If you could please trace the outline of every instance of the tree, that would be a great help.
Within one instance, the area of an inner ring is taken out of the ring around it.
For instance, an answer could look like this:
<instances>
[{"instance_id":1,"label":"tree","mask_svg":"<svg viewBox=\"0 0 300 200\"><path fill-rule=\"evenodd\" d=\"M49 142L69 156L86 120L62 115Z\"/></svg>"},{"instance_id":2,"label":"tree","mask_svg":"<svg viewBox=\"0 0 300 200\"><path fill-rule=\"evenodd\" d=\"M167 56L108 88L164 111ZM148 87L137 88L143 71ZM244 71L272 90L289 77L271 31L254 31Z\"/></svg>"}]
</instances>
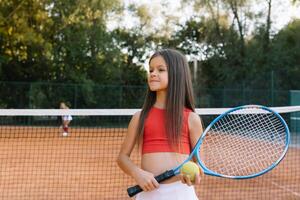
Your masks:
<instances>
[{"instance_id":1,"label":"tree","mask_svg":"<svg viewBox=\"0 0 300 200\"><path fill-rule=\"evenodd\" d=\"M285 27L276 34L272 42L272 55L270 61L271 68L279 72L277 77L278 81L277 87L281 89L299 89L300 81L300 59L299 61L300 53L300 20L296 19L291 22Z\"/></svg>"},{"instance_id":2,"label":"tree","mask_svg":"<svg viewBox=\"0 0 300 200\"><path fill-rule=\"evenodd\" d=\"M28 0L18 1L11 1L7 0L1 2L0 9L1 13L0 32L2 40L1 41L2 73L1 80L17 80L21 81L42 78L46 78L48 74L48 70L50 67L49 62L51 58L52 44L49 40L49 33L52 22L45 7L45 2L32 1Z\"/></svg>"},{"instance_id":3,"label":"tree","mask_svg":"<svg viewBox=\"0 0 300 200\"><path fill-rule=\"evenodd\" d=\"M9 0L3 0L0 6L1 13L0 22L1 45L2 67L2 80L10 80L9 77L13 77L13 80L20 81L36 81L38 80L79 82L90 79L96 81L110 79L104 74L108 74L103 66L106 61L104 56L111 54L116 55L116 51L112 45L110 34L106 29L106 23L108 16L121 11L121 6L118 0L96 0L85 1L81 0L71 1L53 1L48 0L38 1L24 0L19 3ZM93 69L98 70L98 77L93 73Z\"/></svg>"}]
</instances>

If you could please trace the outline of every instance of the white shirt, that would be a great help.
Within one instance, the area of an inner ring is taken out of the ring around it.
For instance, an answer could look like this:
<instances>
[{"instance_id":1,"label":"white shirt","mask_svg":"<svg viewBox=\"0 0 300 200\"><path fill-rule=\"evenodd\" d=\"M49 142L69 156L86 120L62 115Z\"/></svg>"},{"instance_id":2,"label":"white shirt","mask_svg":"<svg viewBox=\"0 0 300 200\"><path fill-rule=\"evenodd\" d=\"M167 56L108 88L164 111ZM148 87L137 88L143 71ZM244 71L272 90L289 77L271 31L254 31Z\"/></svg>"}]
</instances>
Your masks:
<instances>
[{"instance_id":1,"label":"white shirt","mask_svg":"<svg viewBox=\"0 0 300 200\"><path fill-rule=\"evenodd\" d=\"M72 120L72 116L70 115L66 115L62 116L62 119L65 121L71 121Z\"/></svg>"}]
</instances>

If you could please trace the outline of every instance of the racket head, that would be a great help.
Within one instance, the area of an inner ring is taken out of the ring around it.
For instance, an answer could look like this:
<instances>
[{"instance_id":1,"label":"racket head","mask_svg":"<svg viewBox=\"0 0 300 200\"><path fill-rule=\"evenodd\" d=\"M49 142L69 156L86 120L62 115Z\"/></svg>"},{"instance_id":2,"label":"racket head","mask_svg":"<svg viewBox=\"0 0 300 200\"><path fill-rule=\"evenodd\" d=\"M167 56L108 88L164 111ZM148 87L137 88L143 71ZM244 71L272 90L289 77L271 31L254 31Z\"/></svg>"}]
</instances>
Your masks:
<instances>
[{"instance_id":1,"label":"racket head","mask_svg":"<svg viewBox=\"0 0 300 200\"><path fill-rule=\"evenodd\" d=\"M234 108L226 112L219 116L208 125L194 149L193 153L196 157L199 164L202 168L205 174L226 178L241 179L253 178L261 175L271 170L280 163L286 154L290 140L290 133L287 125L283 118L276 112L266 107L258 105L247 105Z\"/></svg>"}]
</instances>

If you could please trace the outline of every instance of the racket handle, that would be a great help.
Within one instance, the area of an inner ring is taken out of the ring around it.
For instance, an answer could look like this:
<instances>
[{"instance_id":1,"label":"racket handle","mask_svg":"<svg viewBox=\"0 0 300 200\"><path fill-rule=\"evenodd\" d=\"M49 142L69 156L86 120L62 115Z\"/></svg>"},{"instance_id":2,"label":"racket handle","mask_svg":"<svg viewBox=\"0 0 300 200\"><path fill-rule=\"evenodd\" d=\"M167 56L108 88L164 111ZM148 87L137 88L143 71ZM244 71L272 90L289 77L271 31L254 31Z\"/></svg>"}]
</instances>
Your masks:
<instances>
[{"instance_id":1,"label":"racket handle","mask_svg":"<svg viewBox=\"0 0 300 200\"><path fill-rule=\"evenodd\" d=\"M175 176L175 174L173 170L169 170L165 172L155 177L155 178L157 181L159 183L174 176ZM138 185L131 187L127 189L127 192L130 197L132 197L139 193L143 191L141 187Z\"/></svg>"}]
</instances>

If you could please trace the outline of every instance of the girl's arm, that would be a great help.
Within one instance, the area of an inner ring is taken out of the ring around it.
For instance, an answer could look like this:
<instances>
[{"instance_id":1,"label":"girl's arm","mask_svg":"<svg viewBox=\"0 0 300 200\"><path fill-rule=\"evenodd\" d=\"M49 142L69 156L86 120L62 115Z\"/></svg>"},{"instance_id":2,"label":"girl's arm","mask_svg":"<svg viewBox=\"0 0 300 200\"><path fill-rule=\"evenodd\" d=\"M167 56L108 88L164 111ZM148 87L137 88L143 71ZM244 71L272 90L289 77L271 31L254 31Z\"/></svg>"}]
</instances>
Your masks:
<instances>
[{"instance_id":1,"label":"girl's arm","mask_svg":"<svg viewBox=\"0 0 300 200\"><path fill-rule=\"evenodd\" d=\"M202 123L200 117L196 113L192 112L189 114L188 121L189 131L191 146L193 149L196 144L198 140L203 132L203 128ZM188 185L192 185L194 184L199 185L200 183L201 176L204 174L199 166L200 170L200 174L195 176L195 181L196 182L192 183L189 177L181 175L181 178L182 182L187 184Z\"/></svg>"},{"instance_id":2,"label":"girl's arm","mask_svg":"<svg viewBox=\"0 0 300 200\"><path fill-rule=\"evenodd\" d=\"M137 112L132 118L129 124L127 134L121 147L117 161L119 167L127 174L134 178L139 186L145 191L149 191L154 189L158 187L159 185L157 181L155 179L153 174L149 172L143 170L133 163L130 158L130 155L134 147L136 142L136 138L138 137L137 133L137 129L140 115L140 112Z\"/></svg>"}]
</instances>

